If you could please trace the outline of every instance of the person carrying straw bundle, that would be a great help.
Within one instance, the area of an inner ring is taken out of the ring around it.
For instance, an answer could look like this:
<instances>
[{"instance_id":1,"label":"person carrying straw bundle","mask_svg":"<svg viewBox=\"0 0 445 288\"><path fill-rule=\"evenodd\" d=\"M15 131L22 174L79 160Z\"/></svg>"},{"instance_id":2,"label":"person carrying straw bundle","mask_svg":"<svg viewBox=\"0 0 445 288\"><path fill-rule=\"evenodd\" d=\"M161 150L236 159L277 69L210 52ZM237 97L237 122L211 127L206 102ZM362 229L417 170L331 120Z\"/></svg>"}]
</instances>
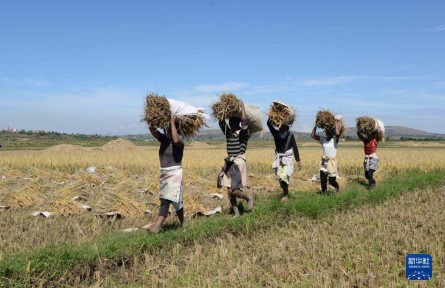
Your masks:
<instances>
[{"instance_id":1,"label":"person carrying straw bundle","mask_svg":"<svg viewBox=\"0 0 445 288\"><path fill-rule=\"evenodd\" d=\"M336 154L337 152L338 142L342 134L341 133L344 129L342 123L342 116L334 116L330 111L318 111L316 118L316 122L311 134L311 137L321 143L323 150L320 165L320 175L321 191L322 195L327 195L327 183L333 186L336 190L337 193L340 188L336 178L338 175ZM318 128L324 129L324 135L320 136L316 134L317 127Z\"/></svg>"},{"instance_id":2,"label":"person carrying straw bundle","mask_svg":"<svg viewBox=\"0 0 445 288\"><path fill-rule=\"evenodd\" d=\"M161 228L168 215L170 203L175 208L177 216L181 225L184 225L185 217L184 217L182 180L183 176L182 161L184 149L184 140L185 136L193 136L204 123L204 119L205 115L200 108L196 108L186 103L170 99L167 99L154 93L150 93L146 98L145 115L144 119L147 123L152 136L160 142L159 154L160 166L160 207L158 216L154 223L149 226L147 230L153 233L157 233ZM159 130L163 130L162 134Z\"/></svg>"},{"instance_id":3,"label":"person carrying straw bundle","mask_svg":"<svg viewBox=\"0 0 445 288\"><path fill-rule=\"evenodd\" d=\"M377 148L378 144L383 138L384 125L381 121L373 119L374 118L364 116L356 119L357 135L364 145L364 149L365 155L363 163L364 169L364 173L365 177L368 181L367 189L370 190L376 185L376 181L374 178L374 174L377 169L377 167L379 160L377 154Z\"/></svg>"},{"instance_id":4,"label":"person carrying straw bundle","mask_svg":"<svg viewBox=\"0 0 445 288\"><path fill-rule=\"evenodd\" d=\"M160 96L155 93L151 93L146 97L145 110L144 109L145 114L143 120L150 126L157 128L166 129L168 130L170 126L170 115L174 115L176 120L176 124L183 137L188 137L195 136L199 129L206 125L204 120L208 119L208 115L204 114L202 108L196 107L184 102L172 99L168 99L164 96Z\"/></svg>"},{"instance_id":5,"label":"person carrying straw bundle","mask_svg":"<svg viewBox=\"0 0 445 288\"><path fill-rule=\"evenodd\" d=\"M267 125L274 139L275 147L275 157L272 166L275 173L278 177L279 184L283 191L283 195L280 202L288 202L288 195L289 181L294 169L293 157L296 161L300 171L302 166L296 141L294 136L289 129L295 118L295 112L291 107L279 102L273 102L269 110ZM274 126L278 127L277 130Z\"/></svg>"},{"instance_id":6,"label":"person carrying straw bundle","mask_svg":"<svg viewBox=\"0 0 445 288\"><path fill-rule=\"evenodd\" d=\"M220 101L212 105L213 115L219 121L219 125L226 138L226 146L228 155L224 160L224 165L218 176L218 187L226 187L230 203L233 213L233 217L237 217L240 215L237 203L237 197L247 201L247 207L246 211L251 211L253 207L253 198L242 190L247 184L247 172L246 151L248 142L250 135L248 127L248 120L243 102L237 99L235 95L231 94L221 94ZM228 118L229 126L226 122L226 118Z\"/></svg>"},{"instance_id":7,"label":"person carrying straw bundle","mask_svg":"<svg viewBox=\"0 0 445 288\"><path fill-rule=\"evenodd\" d=\"M183 173L182 162L184 147L184 139L178 132L178 128L176 125L176 116L171 116L170 127L164 130L164 133L160 133L155 127L151 126L149 127L150 131L154 138L160 142L159 154L160 166L160 207L158 216L155 222L149 226L148 231L153 233L157 233L168 216L169 208L170 204L172 204L176 211L177 216L181 225L183 225L185 220L184 215L184 211L182 197L183 192L182 181Z\"/></svg>"}]
</instances>

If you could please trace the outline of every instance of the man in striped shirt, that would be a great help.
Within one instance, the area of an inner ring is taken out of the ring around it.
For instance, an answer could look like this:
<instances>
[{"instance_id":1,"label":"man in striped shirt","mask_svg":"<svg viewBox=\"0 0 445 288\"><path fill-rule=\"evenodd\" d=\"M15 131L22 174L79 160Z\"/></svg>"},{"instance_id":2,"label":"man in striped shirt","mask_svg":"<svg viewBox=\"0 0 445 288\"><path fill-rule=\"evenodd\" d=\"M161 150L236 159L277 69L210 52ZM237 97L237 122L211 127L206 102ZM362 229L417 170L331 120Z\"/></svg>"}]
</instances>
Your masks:
<instances>
[{"instance_id":1,"label":"man in striped shirt","mask_svg":"<svg viewBox=\"0 0 445 288\"><path fill-rule=\"evenodd\" d=\"M253 209L253 198L242 191L243 187L245 187L247 183L247 168L245 152L246 152L248 141L250 136L248 128L248 121L243 102L240 100L241 118L233 117L229 118L229 127L224 120L220 121L219 125L226 137L227 149L228 157L225 158L225 164L221 173L222 179L221 185L227 188L228 195L235 218L239 216L239 210L237 204L237 197L247 201L247 212Z\"/></svg>"}]
</instances>

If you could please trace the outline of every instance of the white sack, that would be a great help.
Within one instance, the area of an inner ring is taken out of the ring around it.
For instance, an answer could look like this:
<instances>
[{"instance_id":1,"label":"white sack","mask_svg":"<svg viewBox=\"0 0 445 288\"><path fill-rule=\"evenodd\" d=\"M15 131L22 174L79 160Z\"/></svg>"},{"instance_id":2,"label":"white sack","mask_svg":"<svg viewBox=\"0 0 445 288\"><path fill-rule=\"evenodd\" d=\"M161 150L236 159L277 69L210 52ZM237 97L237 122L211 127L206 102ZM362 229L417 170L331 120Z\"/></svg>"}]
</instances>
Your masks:
<instances>
[{"instance_id":1,"label":"white sack","mask_svg":"<svg viewBox=\"0 0 445 288\"><path fill-rule=\"evenodd\" d=\"M245 104L245 109L248 119L248 124L249 132L252 134L258 132L263 131L263 121L262 116L263 116L260 108L256 106Z\"/></svg>"},{"instance_id":2,"label":"white sack","mask_svg":"<svg viewBox=\"0 0 445 288\"><path fill-rule=\"evenodd\" d=\"M285 125L289 125L294 121L296 116L295 109L293 107L286 104L282 102L277 101L273 101L273 103L277 103L283 105L287 107L291 110L291 114L289 116L283 123Z\"/></svg>"},{"instance_id":3,"label":"white sack","mask_svg":"<svg viewBox=\"0 0 445 288\"><path fill-rule=\"evenodd\" d=\"M204 109L200 107L194 107L193 105L180 101L172 99L166 99L169 101L170 105L170 110L172 114L173 115L177 116L192 115L197 115L201 116L205 119L211 118L207 115L203 113Z\"/></svg>"}]
</instances>

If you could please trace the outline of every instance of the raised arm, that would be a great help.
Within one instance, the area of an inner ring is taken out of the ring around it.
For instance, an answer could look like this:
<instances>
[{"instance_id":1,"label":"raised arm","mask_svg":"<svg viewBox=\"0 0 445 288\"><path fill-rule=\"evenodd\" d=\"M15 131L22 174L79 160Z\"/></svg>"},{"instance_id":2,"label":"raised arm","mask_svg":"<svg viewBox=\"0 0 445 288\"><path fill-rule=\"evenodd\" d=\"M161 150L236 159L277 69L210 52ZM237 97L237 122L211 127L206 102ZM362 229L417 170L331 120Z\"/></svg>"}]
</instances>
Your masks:
<instances>
[{"instance_id":1,"label":"raised arm","mask_svg":"<svg viewBox=\"0 0 445 288\"><path fill-rule=\"evenodd\" d=\"M225 135L227 138L230 134L230 129L227 124L225 120L222 120L218 122L220 127L222 131Z\"/></svg>"},{"instance_id":2,"label":"raised arm","mask_svg":"<svg viewBox=\"0 0 445 288\"><path fill-rule=\"evenodd\" d=\"M272 135L275 136L279 133L278 132L273 125L270 118L269 118L267 122L267 125Z\"/></svg>"},{"instance_id":3,"label":"raised arm","mask_svg":"<svg viewBox=\"0 0 445 288\"><path fill-rule=\"evenodd\" d=\"M299 152L295 138L293 134L290 136L292 137L291 142L292 147L294 156L296 161L298 165L299 170L303 169L302 168L301 160L300 157Z\"/></svg>"},{"instance_id":4,"label":"raised arm","mask_svg":"<svg viewBox=\"0 0 445 288\"><path fill-rule=\"evenodd\" d=\"M159 142L160 140L160 136L161 138L159 131L154 127L150 125L149 128L150 132L154 138L158 140Z\"/></svg>"},{"instance_id":5,"label":"raised arm","mask_svg":"<svg viewBox=\"0 0 445 288\"><path fill-rule=\"evenodd\" d=\"M367 142L367 138L366 140L360 132L357 132L357 135L359 139L363 142Z\"/></svg>"},{"instance_id":6,"label":"raised arm","mask_svg":"<svg viewBox=\"0 0 445 288\"><path fill-rule=\"evenodd\" d=\"M248 121L247 114L245 110L245 107L243 101L240 100L239 103L240 103L241 115L241 119L240 128L244 130L248 128Z\"/></svg>"},{"instance_id":7,"label":"raised arm","mask_svg":"<svg viewBox=\"0 0 445 288\"><path fill-rule=\"evenodd\" d=\"M335 125L335 135L337 139L338 142L338 138L339 139L341 135L341 131L340 126L341 124L339 120L336 120Z\"/></svg>"},{"instance_id":8,"label":"raised arm","mask_svg":"<svg viewBox=\"0 0 445 288\"><path fill-rule=\"evenodd\" d=\"M316 133L317 126L314 126L313 130L312 131L311 136L314 140L319 141L320 141L320 135L319 137Z\"/></svg>"},{"instance_id":9,"label":"raised arm","mask_svg":"<svg viewBox=\"0 0 445 288\"><path fill-rule=\"evenodd\" d=\"M175 146L180 146L184 143L181 140L177 131L176 122L176 118L177 117L173 116L171 118L171 133L172 141Z\"/></svg>"}]
</instances>

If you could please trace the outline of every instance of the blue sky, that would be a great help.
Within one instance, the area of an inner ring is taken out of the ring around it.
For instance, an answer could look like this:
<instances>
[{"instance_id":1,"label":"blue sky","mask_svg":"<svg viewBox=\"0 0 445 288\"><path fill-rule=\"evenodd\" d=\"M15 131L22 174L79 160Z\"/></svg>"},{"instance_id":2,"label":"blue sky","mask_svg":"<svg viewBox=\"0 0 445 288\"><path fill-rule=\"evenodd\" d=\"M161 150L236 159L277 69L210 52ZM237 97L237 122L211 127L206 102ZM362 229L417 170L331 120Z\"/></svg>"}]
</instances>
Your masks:
<instances>
[{"instance_id":1,"label":"blue sky","mask_svg":"<svg viewBox=\"0 0 445 288\"><path fill-rule=\"evenodd\" d=\"M298 120L293 129L306 132L312 128L316 112L321 108L343 115L352 127L357 116L368 115L381 119L388 125L399 125L439 133L445 133L445 17L445 2L424 0L364 1L279 1L231 1L84 1L1 1L0 13L0 129L11 127L18 129L113 135L148 133L146 126L141 121L145 95L151 91L206 108L217 99L217 94L223 91L233 92L247 103L259 106L265 113L273 100L279 100L297 108Z\"/></svg>"}]
</instances>

